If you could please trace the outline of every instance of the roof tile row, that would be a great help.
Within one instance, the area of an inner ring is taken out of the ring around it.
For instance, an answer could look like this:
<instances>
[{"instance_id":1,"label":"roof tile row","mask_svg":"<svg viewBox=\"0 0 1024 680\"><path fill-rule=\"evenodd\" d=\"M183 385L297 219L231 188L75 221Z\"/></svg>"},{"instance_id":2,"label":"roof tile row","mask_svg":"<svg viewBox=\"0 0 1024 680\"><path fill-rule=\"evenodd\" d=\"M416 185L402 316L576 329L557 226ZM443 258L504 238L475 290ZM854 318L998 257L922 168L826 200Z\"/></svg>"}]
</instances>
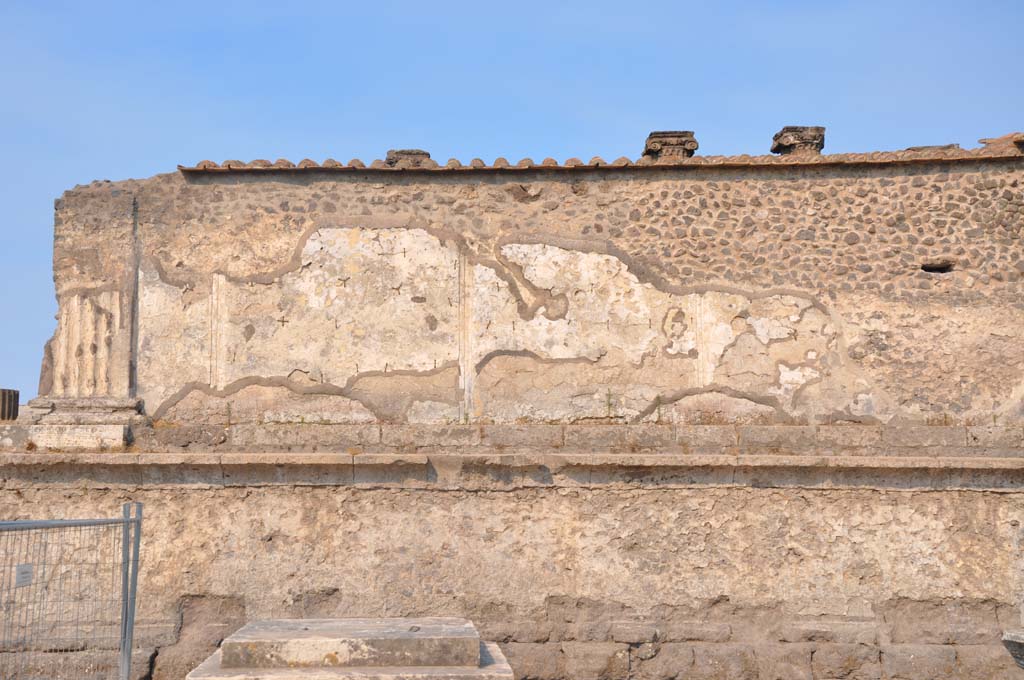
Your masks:
<instances>
[{"instance_id":1,"label":"roof tile row","mask_svg":"<svg viewBox=\"0 0 1024 680\"><path fill-rule=\"evenodd\" d=\"M980 160L1024 157L1024 133L1013 133L999 138L979 140L984 146L972 149L963 149L956 145L912 147L905 150L823 155L806 155L668 156L655 159L646 155L635 161L623 156L609 162L596 155L586 163L578 158L570 158L560 164L553 158L545 158L538 164L530 158L524 158L513 165L507 158L499 157L489 164L478 158L472 159L467 165L454 158L441 165L423 152L415 160L398 155L397 160L374 160L368 166L358 159L353 159L344 164L331 158L319 163L306 157L297 164L285 159L274 161L260 159L249 162L226 160L221 163L205 160L193 166L177 166L183 173L208 172L322 170L379 170L383 171L426 170L517 170L539 168L620 168L634 166L773 166L908 163L941 160Z\"/></svg>"}]
</instances>

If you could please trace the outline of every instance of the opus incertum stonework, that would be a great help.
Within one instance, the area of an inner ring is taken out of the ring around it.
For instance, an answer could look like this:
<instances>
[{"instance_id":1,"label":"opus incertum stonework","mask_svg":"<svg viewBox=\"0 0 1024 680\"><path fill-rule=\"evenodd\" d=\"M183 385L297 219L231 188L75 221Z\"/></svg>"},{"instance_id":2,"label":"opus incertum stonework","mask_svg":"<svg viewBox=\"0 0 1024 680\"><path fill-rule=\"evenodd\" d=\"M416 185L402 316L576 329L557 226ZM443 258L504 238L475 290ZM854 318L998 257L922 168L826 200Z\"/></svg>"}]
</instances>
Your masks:
<instances>
[{"instance_id":1,"label":"opus incertum stonework","mask_svg":"<svg viewBox=\"0 0 1024 680\"><path fill-rule=\"evenodd\" d=\"M1020 677L999 636L1020 625L1024 501L1024 133L989 139L973 150L954 145L823 156L824 128L786 127L773 138L770 156L702 157L694 132L652 132L639 159L437 162L422 150L401 150L375 162L206 161L151 178L76 186L55 203L54 277L59 307L56 332L46 348L38 398L1 429L3 518L104 515L127 498L147 503L138 637L153 650L152 677L181 678L245 621L302 617L461 617L474 621L482 639L495 640L519 678L919 679Z\"/></svg>"}]
</instances>

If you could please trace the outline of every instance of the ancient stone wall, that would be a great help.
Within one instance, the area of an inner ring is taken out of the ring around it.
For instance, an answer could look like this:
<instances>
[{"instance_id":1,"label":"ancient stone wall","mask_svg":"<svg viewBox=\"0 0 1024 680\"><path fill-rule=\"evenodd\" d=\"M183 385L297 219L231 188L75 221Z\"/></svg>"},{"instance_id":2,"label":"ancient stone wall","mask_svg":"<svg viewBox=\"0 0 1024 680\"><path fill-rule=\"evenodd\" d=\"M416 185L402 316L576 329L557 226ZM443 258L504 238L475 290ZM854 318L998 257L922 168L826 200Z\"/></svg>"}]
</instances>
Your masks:
<instances>
[{"instance_id":1,"label":"ancient stone wall","mask_svg":"<svg viewBox=\"0 0 1024 680\"><path fill-rule=\"evenodd\" d=\"M6 478L0 493L4 517L101 516L127 499L145 502L139 633L159 679L205 659L217 641L247 620L276 617L457 615L471 617L488 639L498 640L520 678L785 680L847 678L1010 680L1019 672L998 642L1002 630L1019 625L1023 462L998 464L989 459L909 457L866 457L839 466L815 456L751 456L741 463L690 454L407 456L319 454L10 454L2 460Z\"/></svg>"},{"instance_id":2,"label":"ancient stone wall","mask_svg":"<svg viewBox=\"0 0 1024 680\"><path fill-rule=\"evenodd\" d=\"M499 640L520 678L906 679L1015 677L998 635L1019 623L1024 462L1024 135L1010 135L971 150L948 147L824 157L822 128L786 128L775 137L776 157L698 157L692 132L652 134L641 160L438 164L421 152L400 151L373 163L207 162L154 178L76 187L56 202L55 283L61 311L43 366L40 397L0 434L0 518L111 515L128 498L146 503L140 630L151 652L150 678L178 678L244 620L268 616L455 615L474 619L487 639Z\"/></svg>"},{"instance_id":3,"label":"ancient stone wall","mask_svg":"<svg viewBox=\"0 0 1024 680\"><path fill-rule=\"evenodd\" d=\"M455 423L464 422L686 422L711 411L735 422L827 423L840 421L993 424L1021 421L1024 380L1022 246L1024 158L961 153L963 157L901 162L808 162L495 169L329 169L197 171L74 189L58 201L54 272L62 311L41 384L47 396L138 396L150 416L170 423L227 422L228 413L277 421Z\"/></svg>"}]
</instances>

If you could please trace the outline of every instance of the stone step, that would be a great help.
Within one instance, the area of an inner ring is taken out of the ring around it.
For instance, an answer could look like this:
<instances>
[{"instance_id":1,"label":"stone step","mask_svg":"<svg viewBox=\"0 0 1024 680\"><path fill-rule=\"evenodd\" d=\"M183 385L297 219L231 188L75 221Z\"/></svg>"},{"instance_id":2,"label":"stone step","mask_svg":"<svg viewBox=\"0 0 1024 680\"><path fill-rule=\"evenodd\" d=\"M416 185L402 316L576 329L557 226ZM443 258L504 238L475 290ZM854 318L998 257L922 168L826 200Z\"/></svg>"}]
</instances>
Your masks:
<instances>
[{"instance_id":1,"label":"stone step","mask_svg":"<svg viewBox=\"0 0 1024 680\"><path fill-rule=\"evenodd\" d=\"M222 667L229 668L362 667L397 666L460 666L477 667L480 662L480 637L473 624L465 619L441 617L418 618L324 619L267 620L249 623L222 642Z\"/></svg>"},{"instance_id":2,"label":"stone step","mask_svg":"<svg viewBox=\"0 0 1024 680\"><path fill-rule=\"evenodd\" d=\"M188 675L186 680L513 680L513 672L496 643L480 643L479 652L480 661L478 667L454 666L319 667L285 668L223 668L220 649Z\"/></svg>"}]
</instances>

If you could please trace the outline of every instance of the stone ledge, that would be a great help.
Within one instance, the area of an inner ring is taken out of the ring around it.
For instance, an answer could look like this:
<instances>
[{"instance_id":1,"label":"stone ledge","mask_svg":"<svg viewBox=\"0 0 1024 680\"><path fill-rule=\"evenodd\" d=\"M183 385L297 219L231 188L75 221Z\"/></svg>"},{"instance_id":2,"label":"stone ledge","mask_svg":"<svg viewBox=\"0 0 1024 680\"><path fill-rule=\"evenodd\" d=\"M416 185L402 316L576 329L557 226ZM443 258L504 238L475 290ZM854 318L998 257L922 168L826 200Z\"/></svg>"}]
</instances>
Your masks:
<instances>
[{"instance_id":1,"label":"stone ledge","mask_svg":"<svg viewBox=\"0 0 1024 680\"><path fill-rule=\"evenodd\" d=\"M538 451L678 454L777 455L882 456L1011 457L1024 456L1024 425L954 426L840 424L825 425L633 424L616 423L415 425L382 423L354 424L247 423L223 427L201 425L152 427L132 425L136 440L130 451L150 455L157 452L177 453L192 450L214 450L220 453L289 452L307 453L328 451L347 454L486 454L525 450ZM51 414L45 433L24 421L5 426L0 436L0 450L61 450L61 440L47 435L58 431L67 441L96 438L93 429L114 426L94 424L90 416L75 423L57 422ZM80 450L95 450L111 442L86 440ZM119 439L120 429L107 438Z\"/></svg>"},{"instance_id":2,"label":"stone ledge","mask_svg":"<svg viewBox=\"0 0 1024 680\"><path fill-rule=\"evenodd\" d=\"M497 424L493 423L419 425L383 423L359 424L242 423L227 427L163 425L155 429L137 428L135 450L144 451L212 447L222 451L329 450L352 453L429 452L449 452L500 451L526 448L564 450L601 450L631 453L648 451L686 453L761 451L765 453L820 453L858 455L1000 455L1024 455L1024 425L968 426L833 424L818 425L605 423L588 424L568 423Z\"/></svg>"},{"instance_id":3,"label":"stone ledge","mask_svg":"<svg viewBox=\"0 0 1024 680\"><path fill-rule=\"evenodd\" d=\"M76 483L171 486L379 486L441 490L508 490L550 487L598 487L661 488L715 486L894 489L1024 491L1024 457L979 457L768 455L731 455L502 452L482 455L423 454L255 453L0 453L0 469L8 483L61 484Z\"/></svg>"},{"instance_id":4,"label":"stone ledge","mask_svg":"<svg viewBox=\"0 0 1024 680\"><path fill-rule=\"evenodd\" d=\"M465 466L530 467L540 465L553 468L570 466L589 467L671 467L690 468L713 467L762 468L906 469L975 470L1024 470L1024 450L1013 456L975 457L953 456L859 456L711 453L702 454L656 453L552 452L548 453L526 450L488 453L429 454L425 453L251 452L165 452L143 453L119 452L0 452L0 466L104 465L109 466L259 466L423 466L451 462Z\"/></svg>"}]
</instances>

